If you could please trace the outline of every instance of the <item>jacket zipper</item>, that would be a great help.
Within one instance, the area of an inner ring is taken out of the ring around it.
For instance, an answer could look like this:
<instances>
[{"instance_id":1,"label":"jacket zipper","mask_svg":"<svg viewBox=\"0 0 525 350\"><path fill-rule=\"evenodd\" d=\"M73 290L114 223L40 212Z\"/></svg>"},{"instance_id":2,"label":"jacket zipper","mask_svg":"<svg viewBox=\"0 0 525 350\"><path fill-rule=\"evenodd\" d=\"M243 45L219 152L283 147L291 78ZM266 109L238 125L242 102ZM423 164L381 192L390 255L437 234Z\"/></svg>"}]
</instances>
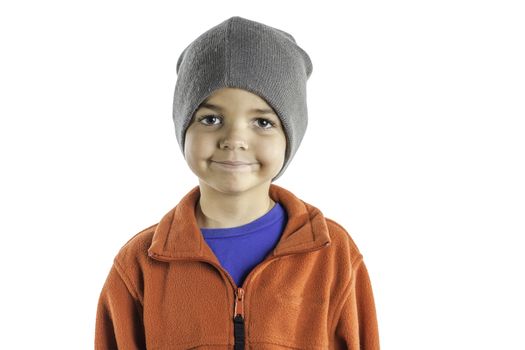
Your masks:
<instances>
[{"instance_id":1,"label":"jacket zipper","mask_svg":"<svg viewBox=\"0 0 525 350\"><path fill-rule=\"evenodd\" d=\"M254 271L260 269L271 261L280 257L293 254L311 252L330 246L330 242L326 242L323 246L312 249L307 249L302 251L298 251L288 254L270 257L263 261L249 272L244 282L243 287L238 287L233 279L227 271L221 266L210 260L204 259L187 258L187 260L203 261L215 266L217 270L224 274L234 287L235 300L234 305L234 314L233 318L234 326L234 350L245 350L245 316L244 297L247 283ZM156 254L150 254L149 256L158 260L168 262L179 259L176 259L160 256Z\"/></svg>"},{"instance_id":2,"label":"jacket zipper","mask_svg":"<svg viewBox=\"0 0 525 350\"><path fill-rule=\"evenodd\" d=\"M235 292L234 315L233 319L234 323L234 350L245 350L245 315L244 313L245 309L244 300L245 290L247 283L254 273L255 270L261 269L271 261L286 255L292 255L290 254L285 254L283 255L271 257L264 260L247 274L244 282L243 287L237 287L231 276L225 270L224 272L232 284L236 288ZM316 251L330 245L329 241L322 246L300 252L295 252L291 254ZM216 266L220 270L224 270L222 267Z\"/></svg>"},{"instance_id":3,"label":"jacket zipper","mask_svg":"<svg viewBox=\"0 0 525 350\"><path fill-rule=\"evenodd\" d=\"M234 324L234 340L235 344L234 346L234 350L244 350L245 338L244 312L244 289L240 287L236 291L235 295L234 318L233 317Z\"/></svg>"}]
</instances>

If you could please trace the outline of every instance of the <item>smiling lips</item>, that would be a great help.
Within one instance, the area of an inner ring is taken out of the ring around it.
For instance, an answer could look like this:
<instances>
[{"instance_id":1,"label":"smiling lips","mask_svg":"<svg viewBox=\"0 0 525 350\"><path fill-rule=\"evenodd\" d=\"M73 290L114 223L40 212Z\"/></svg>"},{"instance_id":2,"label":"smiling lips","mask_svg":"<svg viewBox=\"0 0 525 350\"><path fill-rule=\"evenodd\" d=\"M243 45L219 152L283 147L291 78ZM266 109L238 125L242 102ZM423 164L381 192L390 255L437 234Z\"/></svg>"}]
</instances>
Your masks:
<instances>
[{"instance_id":1,"label":"smiling lips","mask_svg":"<svg viewBox=\"0 0 525 350\"><path fill-rule=\"evenodd\" d=\"M250 163L239 161L225 161L221 162L213 161L218 167L224 169L222 170L238 172L236 171L244 172L251 171L252 169L252 164L256 164L254 163Z\"/></svg>"},{"instance_id":2,"label":"smiling lips","mask_svg":"<svg viewBox=\"0 0 525 350\"><path fill-rule=\"evenodd\" d=\"M233 166L244 165L250 165L251 163L239 161L215 161L215 162L219 163Z\"/></svg>"}]
</instances>

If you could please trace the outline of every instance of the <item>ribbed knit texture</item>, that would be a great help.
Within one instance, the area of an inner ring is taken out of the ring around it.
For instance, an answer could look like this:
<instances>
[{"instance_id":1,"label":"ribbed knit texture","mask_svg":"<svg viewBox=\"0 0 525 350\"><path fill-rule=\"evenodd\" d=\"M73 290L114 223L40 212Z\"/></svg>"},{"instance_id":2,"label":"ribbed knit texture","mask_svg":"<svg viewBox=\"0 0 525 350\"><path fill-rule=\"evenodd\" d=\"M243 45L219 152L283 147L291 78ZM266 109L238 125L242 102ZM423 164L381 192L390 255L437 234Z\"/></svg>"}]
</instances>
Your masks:
<instances>
[{"instance_id":1,"label":"ribbed knit texture","mask_svg":"<svg viewBox=\"0 0 525 350\"><path fill-rule=\"evenodd\" d=\"M173 117L177 140L184 155L185 132L194 113L201 103L217 89L228 87L240 88L256 94L267 102L274 110L279 117L283 126L287 141L284 164L280 171L272 180L273 182L282 175L296 152L306 131L308 120L306 86L313 68L309 55L297 44L293 36L279 29L237 16L234 16L213 27L201 35L185 48L178 59L176 68L177 76L173 104Z\"/></svg>"}]
</instances>

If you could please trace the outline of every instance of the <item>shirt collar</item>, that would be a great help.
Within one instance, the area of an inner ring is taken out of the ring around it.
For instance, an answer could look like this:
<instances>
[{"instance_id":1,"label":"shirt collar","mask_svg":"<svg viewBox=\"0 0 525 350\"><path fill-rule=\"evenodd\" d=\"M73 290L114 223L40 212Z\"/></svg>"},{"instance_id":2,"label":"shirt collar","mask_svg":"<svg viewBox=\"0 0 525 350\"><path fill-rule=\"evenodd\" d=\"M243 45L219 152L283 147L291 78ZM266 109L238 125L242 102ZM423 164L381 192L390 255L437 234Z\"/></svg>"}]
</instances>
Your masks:
<instances>
[{"instance_id":1,"label":"shirt collar","mask_svg":"<svg viewBox=\"0 0 525 350\"><path fill-rule=\"evenodd\" d=\"M182 259L199 259L210 260L219 263L215 255L207 244L202 235L195 216L195 207L200 196L200 189L198 185L187 193L176 206L163 216L155 229L151 245L148 250L148 255L155 259L163 261ZM278 243L271 254L273 256L278 256L315 250L331 243L327 225L324 216L320 210L296 197L293 193L275 184L270 184L269 195L275 202L279 202L287 212L288 220L280 239Z\"/></svg>"}]
</instances>

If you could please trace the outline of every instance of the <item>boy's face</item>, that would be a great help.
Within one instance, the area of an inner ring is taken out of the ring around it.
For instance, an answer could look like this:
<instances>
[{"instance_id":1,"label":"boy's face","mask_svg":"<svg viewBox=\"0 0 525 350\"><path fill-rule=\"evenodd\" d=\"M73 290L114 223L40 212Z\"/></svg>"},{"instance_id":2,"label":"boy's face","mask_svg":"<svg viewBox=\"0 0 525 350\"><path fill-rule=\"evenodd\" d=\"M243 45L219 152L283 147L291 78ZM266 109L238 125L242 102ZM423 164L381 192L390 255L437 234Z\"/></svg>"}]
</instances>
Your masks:
<instances>
[{"instance_id":1,"label":"boy's face","mask_svg":"<svg viewBox=\"0 0 525 350\"><path fill-rule=\"evenodd\" d=\"M276 176L282 167L284 162L286 146L286 137L279 118L265 101L257 95L245 90L236 88L223 88L215 91L197 109L186 132L184 150L184 156L190 168L199 178L203 182L221 192L242 192L263 184L269 186L272 178ZM239 161L247 164L232 166L220 163L226 161ZM268 111L256 111L252 109L266 110Z\"/></svg>"}]
</instances>

